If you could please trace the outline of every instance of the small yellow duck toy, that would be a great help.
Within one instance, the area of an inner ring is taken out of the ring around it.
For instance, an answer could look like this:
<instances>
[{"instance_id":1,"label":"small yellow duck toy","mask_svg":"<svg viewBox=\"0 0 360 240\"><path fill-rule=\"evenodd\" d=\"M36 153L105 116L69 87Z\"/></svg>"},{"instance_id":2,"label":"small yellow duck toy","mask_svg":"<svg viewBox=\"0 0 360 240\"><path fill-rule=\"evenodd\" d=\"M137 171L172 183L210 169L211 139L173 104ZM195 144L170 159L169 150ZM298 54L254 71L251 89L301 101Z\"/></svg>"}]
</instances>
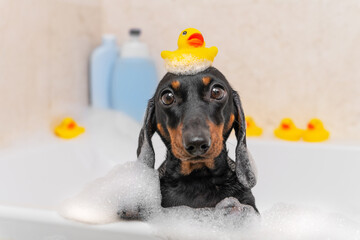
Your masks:
<instances>
[{"instance_id":1,"label":"small yellow duck toy","mask_svg":"<svg viewBox=\"0 0 360 240\"><path fill-rule=\"evenodd\" d=\"M211 66L214 59L218 52L217 47L205 48L205 42L203 36L200 31L194 28L187 28L180 33L178 40L178 49L174 51L162 51L161 56L165 61L165 66L168 72L185 75L190 74L195 74L202 71Z\"/></svg>"},{"instance_id":2,"label":"small yellow duck toy","mask_svg":"<svg viewBox=\"0 0 360 240\"><path fill-rule=\"evenodd\" d=\"M324 141L328 139L330 134L329 133L324 127L322 121L319 119L315 118L310 120L305 131L303 135L303 140L309 142L319 142Z\"/></svg>"},{"instance_id":3,"label":"small yellow duck toy","mask_svg":"<svg viewBox=\"0 0 360 240\"><path fill-rule=\"evenodd\" d=\"M65 139L69 139L74 138L83 133L84 131L85 133L85 128L78 126L77 124L72 118L68 117L66 118L64 118L60 125L55 128L55 134L59 137Z\"/></svg>"},{"instance_id":4,"label":"small yellow duck toy","mask_svg":"<svg viewBox=\"0 0 360 240\"><path fill-rule=\"evenodd\" d=\"M252 137L261 136L262 132L263 132L262 128L258 127L255 122L253 118L249 116L245 116L247 117L245 118L247 126L246 131L246 136Z\"/></svg>"},{"instance_id":5,"label":"small yellow duck toy","mask_svg":"<svg viewBox=\"0 0 360 240\"><path fill-rule=\"evenodd\" d=\"M274 132L275 136L283 140L293 141L297 141L301 138L303 131L302 129L297 128L291 118L284 118L281 122L278 128L274 130Z\"/></svg>"}]
</instances>

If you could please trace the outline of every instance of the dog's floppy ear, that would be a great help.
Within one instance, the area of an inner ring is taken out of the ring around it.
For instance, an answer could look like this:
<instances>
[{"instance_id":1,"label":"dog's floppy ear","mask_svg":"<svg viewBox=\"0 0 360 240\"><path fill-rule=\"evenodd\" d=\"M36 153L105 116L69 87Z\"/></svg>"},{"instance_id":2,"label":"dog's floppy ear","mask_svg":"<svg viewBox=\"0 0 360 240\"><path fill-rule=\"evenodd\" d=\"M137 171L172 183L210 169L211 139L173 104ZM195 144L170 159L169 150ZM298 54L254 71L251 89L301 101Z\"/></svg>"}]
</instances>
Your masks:
<instances>
[{"instance_id":1,"label":"dog's floppy ear","mask_svg":"<svg viewBox=\"0 0 360 240\"><path fill-rule=\"evenodd\" d=\"M153 135L155 132L155 107L154 98L153 98L148 101L148 104L146 112L144 119L144 123L139 135L137 153L138 161L139 161L145 164L151 168L154 168L155 158L155 153L153 148L151 139Z\"/></svg>"},{"instance_id":2,"label":"dog's floppy ear","mask_svg":"<svg viewBox=\"0 0 360 240\"><path fill-rule=\"evenodd\" d=\"M245 188L250 189L256 185L256 169L252 158L247 148L246 139L246 124L243 110L241 104L240 98L236 91L233 91L233 99L235 107L235 112L236 120L234 123L234 127L236 135L237 141L236 152L235 150L236 158L236 166L235 170L238 178L240 182Z\"/></svg>"}]
</instances>

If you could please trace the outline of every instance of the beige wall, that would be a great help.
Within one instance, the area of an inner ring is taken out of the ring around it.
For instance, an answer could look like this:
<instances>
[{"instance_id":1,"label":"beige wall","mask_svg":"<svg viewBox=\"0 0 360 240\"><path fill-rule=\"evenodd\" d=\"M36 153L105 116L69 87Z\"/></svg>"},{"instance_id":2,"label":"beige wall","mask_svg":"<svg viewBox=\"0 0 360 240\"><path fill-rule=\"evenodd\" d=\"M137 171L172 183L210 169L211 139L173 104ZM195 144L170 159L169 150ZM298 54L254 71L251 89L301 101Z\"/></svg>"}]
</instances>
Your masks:
<instances>
[{"instance_id":1,"label":"beige wall","mask_svg":"<svg viewBox=\"0 0 360 240\"><path fill-rule=\"evenodd\" d=\"M269 133L283 117L292 117L299 126L304 126L307 120L315 116L322 118L336 139L360 139L360 2L356 0L295 0L291 1L279 0L206 0L201 1L185 0L0 0L0 147L24 133L30 133L44 127L72 109L86 105L88 93L88 58L92 50L100 41L100 33L116 33L120 43L126 39L129 27L140 27L143 31L143 40L147 42L158 65L160 75L164 74L163 64L159 51L175 49L178 34L183 28L194 27L202 31L209 46L214 45L219 48L219 53L213 65L222 71L232 84L241 94L246 113L253 116Z\"/></svg>"},{"instance_id":2,"label":"beige wall","mask_svg":"<svg viewBox=\"0 0 360 240\"><path fill-rule=\"evenodd\" d=\"M213 65L221 70L232 84L241 94L246 113L253 116L270 133L283 117L292 117L300 127L304 127L310 118L318 117L324 120L325 124L331 131L334 138L356 139L360 140L360 2L356 0L295 0L291 1L281 0L209 0L205 1L183 0L136 0L132 1L120 0L103 0L103 32L115 32L121 43L127 36L127 30L131 27L139 27L143 29L143 38L150 46L152 53L158 64L160 72L164 74L160 51L176 49L177 37L181 30L188 27L194 27L202 31L208 46L215 45L220 49Z\"/></svg>"},{"instance_id":3,"label":"beige wall","mask_svg":"<svg viewBox=\"0 0 360 240\"><path fill-rule=\"evenodd\" d=\"M101 32L101 8L99 0L0 0L0 132L0 146L5 146L22 134L30 134L40 128L49 127L49 123L59 116L66 113L68 109L86 105L88 92L87 87L87 60L91 51L99 42L99 36Z\"/></svg>"}]
</instances>

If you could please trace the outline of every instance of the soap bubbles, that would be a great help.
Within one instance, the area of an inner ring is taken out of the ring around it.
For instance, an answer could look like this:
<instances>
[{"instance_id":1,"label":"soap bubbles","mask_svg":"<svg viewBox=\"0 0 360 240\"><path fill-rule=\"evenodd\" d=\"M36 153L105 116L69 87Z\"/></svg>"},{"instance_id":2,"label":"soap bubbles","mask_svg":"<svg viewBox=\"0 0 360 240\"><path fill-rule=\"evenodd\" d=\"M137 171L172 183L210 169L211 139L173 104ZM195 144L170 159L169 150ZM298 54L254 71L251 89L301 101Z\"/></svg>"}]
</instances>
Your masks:
<instances>
[{"instance_id":1,"label":"soap bubbles","mask_svg":"<svg viewBox=\"0 0 360 240\"><path fill-rule=\"evenodd\" d=\"M262 212L261 218L250 206L239 204L237 212L225 207L231 203L232 198L225 199L215 208L208 208L196 209L185 206L166 208L161 208L161 198L159 178L157 171L137 162L129 162L115 166L105 177L100 178L89 184L76 196L65 201L58 212L66 218L92 224L100 224L123 221L118 214L125 212L136 213L140 210L139 216L151 226L155 235L163 239L198 239L203 240L216 239L262 239L299 239L303 240L318 239L342 239L353 240L360 239L360 227L359 222L353 221L340 214L335 214L306 207L301 207L288 204L278 204Z\"/></svg>"},{"instance_id":2,"label":"soap bubbles","mask_svg":"<svg viewBox=\"0 0 360 240\"><path fill-rule=\"evenodd\" d=\"M158 172L138 162L128 162L128 163L117 165L104 177L100 178L89 184L76 196L65 201L61 206L59 212L63 217L86 223L99 224L114 222L119 220L118 212L127 211L136 211L139 209L149 212L160 208L160 186Z\"/></svg>"},{"instance_id":3,"label":"soap bubbles","mask_svg":"<svg viewBox=\"0 0 360 240\"><path fill-rule=\"evenodd\" d=\"M184 54L182 55L176 59L168 60L170 59L165 59L165 67L168 72L181 75L193 75L202 71L203 71L209 67L212 66L212 62L210 60L197 58L197 57L191 54Z\"/></svg>"}]
</instances>

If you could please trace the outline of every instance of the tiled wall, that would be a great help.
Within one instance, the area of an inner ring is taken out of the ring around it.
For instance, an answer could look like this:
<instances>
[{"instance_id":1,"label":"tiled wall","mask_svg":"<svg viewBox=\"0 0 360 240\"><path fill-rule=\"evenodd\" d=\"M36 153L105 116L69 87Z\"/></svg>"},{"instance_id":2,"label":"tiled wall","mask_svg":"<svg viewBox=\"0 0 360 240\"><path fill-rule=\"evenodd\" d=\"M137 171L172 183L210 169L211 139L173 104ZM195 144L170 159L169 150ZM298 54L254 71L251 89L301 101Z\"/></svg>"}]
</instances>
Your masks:
<instances>
[{"instance_id":1,"label":"tiled wall","mask_svg":"<svg viewBox=\"0 0 360 240\"><path fill-rule=\"evenodd\" d=\"M20 135L29 134L40 128L49 127L54 119L66 113L68 109L87 105L88 92L87 87L88 58L91 51L98 43L101 32L101 7L100 0L3 0L0 3L0 134L0 146L5 146Z\"/></svg>"},{"instance_id":2,"label":"tiled wall","mask_svg":"<svg viewBox=\"0 0 360 240\"><path fill-rule=\"evenodd\" d=\"M92 50L100 41L100 33L116 33L120 43L126 39L129 27L140 27L143 31L143 40L147 42L158 65L160 75L164 74L163 63L160 54L161 50L171 50L176 48L177 37L182 28L195 27L202 31L209 46L214 45L220 49L213 65L221 70L241 95L246 113L253 116L269 133L276 126L282 117L292 117L299 126L305 126L307 120L315 116L324 120L325 124L332 132L333 137L339 139L360 139L360 2L356 0L295 0L291 1L271 0L131 0L1 0L0 8L0 147L20 135L48 125L54 119L72 109L86 105L88 93L88 58Z\"/></svg>"},{"instance_id":3,"label":"tiled wall","mask_svg":"<svg viewBox=\"0 0 360 240\"><path fill-rule=\"evenodd\" d=\"M341 139L360 139L360 2L356 0L294 0L290 1L278 0L205 0L201 1L185 0L132 0L103 0L103 32L115 32L121 43L127 36L127 30L131 27L139 27L143 29L143 39L150 45L152 53L158 64L160 72L164 73L160 51L176 49L177 36L183 28L194 27L202 31L208 46L214 45L219 48L219 53L213 65L221 70L236 89L240 92L246 113L253 116L270 134L283 117L292 117L300 127L305 127L308 120L313 117L320 117L331 131L334 138Z\"/></svg>"}]
</instances>

